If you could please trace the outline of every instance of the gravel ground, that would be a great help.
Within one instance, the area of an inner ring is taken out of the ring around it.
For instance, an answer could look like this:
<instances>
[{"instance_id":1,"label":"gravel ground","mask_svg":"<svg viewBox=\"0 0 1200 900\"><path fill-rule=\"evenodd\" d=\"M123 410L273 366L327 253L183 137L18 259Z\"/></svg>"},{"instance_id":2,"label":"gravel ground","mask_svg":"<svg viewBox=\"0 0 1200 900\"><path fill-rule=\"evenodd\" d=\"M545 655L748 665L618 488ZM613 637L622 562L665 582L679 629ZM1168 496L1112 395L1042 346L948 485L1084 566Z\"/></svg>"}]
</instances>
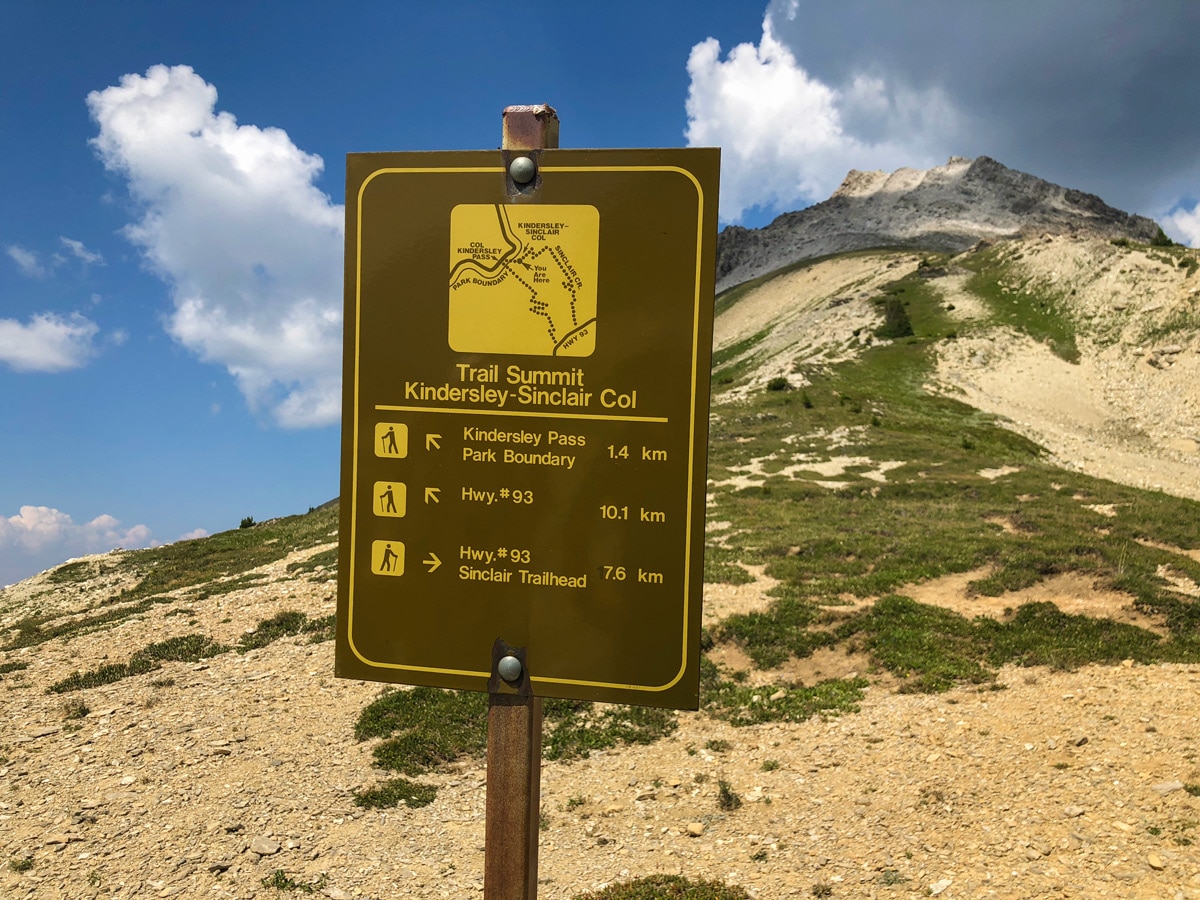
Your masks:
<instances>
[{"instance_id":1,"label":"gravel ground","mask_svg":"<svg viewBox=\"0 0 1200 900\"><path fill-rule=\"evenodd\" d=\"M811 896L827 887L833 897L1047 897L1200 897L1200 798L1189 793L1200 781L1200 666L1125 666L1064 673L1005 669L1000 690L961 689L935 696L898 694L872 686L857 714L737 729L699 713L682 713L678 731L655 745L611 750L571 764L548 763L543 767L542 898L566 898L620 879L659 872L727 879L763 898ZM199 664L171 663L158 672L75 694L92 710L81 721L64 718L63 697L44 690L67 672L119 659L168 634L200 630L227 642L282 607L327 615L333 585L288 579L285 565L318 548L262 568L275 581L199 604L192 627L167 606L109 632L54 642L19 655L30 667L5 676L4 720L0 727L0 855L6 863L32 858L29 871L0 870L0 895L7 897L268 897L282 894L262 881L278 871L331 897L466 897L482 895L484 772L479 759L428 779L440 789L428 808L364 812L352 803L351 790L376 782L368 745L353 742L352 723L379 686L331 678L333 645L288 638L242 656L230 652ZM729 612L763 602L752 589L712 586ZM721 808L722 780L742 805Z\"/></svg>"}]
</instances>

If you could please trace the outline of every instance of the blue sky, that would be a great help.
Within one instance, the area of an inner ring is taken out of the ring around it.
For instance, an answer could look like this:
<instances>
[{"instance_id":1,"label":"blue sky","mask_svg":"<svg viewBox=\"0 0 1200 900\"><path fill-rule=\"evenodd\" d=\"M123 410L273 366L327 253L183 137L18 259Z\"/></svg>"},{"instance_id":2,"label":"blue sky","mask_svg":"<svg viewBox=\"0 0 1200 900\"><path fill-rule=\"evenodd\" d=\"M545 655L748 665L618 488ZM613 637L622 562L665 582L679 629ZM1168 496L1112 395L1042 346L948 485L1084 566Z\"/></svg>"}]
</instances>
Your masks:
<instances>
[{"instance_id":1,"label":"blue sky","mask_svg":"<svg viewBox=\"0 0 1200 900\"><path fill-rule=\"evenodd\" d=\"M346 152L495 148L504 105L547 101L560 111L563 147L722 146L722 220L754 226L829 196L849 168L929 167L953 155L985 155L1158 219L1176 240L1200 245L1200 66L1190 44L1200 32L1200 6L1188 3L968 4L922 0L902 4L777 2L406 3L55 2L0 0L0 423L0 586L84 553L167 542L307 509L337 495L343 185Z\"/></svg>"}]
</instances>

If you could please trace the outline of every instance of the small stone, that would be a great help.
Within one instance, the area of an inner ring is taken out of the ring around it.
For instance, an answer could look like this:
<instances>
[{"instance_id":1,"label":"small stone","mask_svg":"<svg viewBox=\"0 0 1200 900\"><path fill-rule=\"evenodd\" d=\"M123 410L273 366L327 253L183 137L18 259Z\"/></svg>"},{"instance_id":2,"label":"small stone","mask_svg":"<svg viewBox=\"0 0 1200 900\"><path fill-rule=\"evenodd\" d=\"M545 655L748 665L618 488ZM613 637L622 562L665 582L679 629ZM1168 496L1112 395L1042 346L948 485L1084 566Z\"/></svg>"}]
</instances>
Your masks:
<instances>
[{"instance_id":1,"label":"small stone","mask_svg":"<svg viewBox=\"0 0 1200 900\"><path fill-rule=\"evenodd\" d=\"M933 883L929 887L930 894L935 896L941 894L952 885L952 879L945 878Z\"/></svg>"},{"instance_id":2,"label":"small stone","mask_svg":"<svg viewBox=\"0 0 1200 900\"><path fill-rule=\"evenodd\" d=\"M1047 748L1050 750L1056 750L1058 745L1056 741L1052 738L1047 740Z\"/></svg>"},{"instance_id":3,"label":"small stone","mask_svg":"<svg viewBox=\"0 0 1200 900\"><path fill-rule=\"evenodd\" d=\"M1068 818L1075 818L1083 815L1086 811L1085 807L1074 805L1070 805L1064 808L1064 816Z\"/></svg>"},{"instance_id":4,"label":"small stone","mask_svg":"<svg viewBox=\"0 0 1200 900\"><path fill-rule=\"evenodd\" d=\"M1147 861L1151 868L1157 870L1164 870L1165 865L1161 857L1156 853L1152 852L1147 855Z\"/></svg>"},{"instance_id":5,"label":"small stone","mask_svg":"<svg viewBox=\"0 0 1200 900\"><path fill-rule=\"evenodd\" d=\"M643 790L637 794L635 799L638 801L648 801L655 800L657 796L655 790Z\"/></svg>"},{"instance_id":6,"label":"small stone","mask_svg":"<svg viewBox=\"0 0 1200 900\"><path fill-rule=\"evenodd\" d=\"M1086 744L1089 742L1089 738L1086 736L1080 736L1073 741L1074 746L1078 747Z\"/></svg>"},{"instance_id":7,"label":"small stone","mask_svg":"<svg viewBox=\"0 0 1200 900\"><path fill-rule=\"evenodd\" d=\"M769 698L769 700L774 701L780 700L786 697L786 691L781 689L773 693Z\"/></svg>"},{"instance_id":8,"label":"small stone","mask_svg":"<svg viewBox=\"0 0 1200 900\"><path fill-rule=\"evenodd\" d=\"M65 845L74 839L79 839L67 834L51 834L46 837L45 844L50 846Z\"/></svg>"},{"instance_id":9,"label":"small stone","mask_svg":"<svg viewBox=\"0 0 1200 900\"><path fill-rule=\"evenodd\" d=\"M1155 784L1152 789L1161 795L1165 795L1172 792L1184 789L1184 784L1177 780Z\"/></svg>"},{"instance_id":10,"label":"small stone","mask_svg":"<svg viewBox=\"0 0 1200 900\"><path fill-rule=\"evenodd\" d=\"M324 896L332 900L353 900L353 896L349 893L337 887L328 887L323 892Z\"/></svg>"},{"instance_id":11,"label":"small stone","mask_svg":"<svg viewBox=\"0 0 1200 900\"><path fill-rule=\"evenodd\" d=\"M274 855L280 851L281 847L280 843L266 836L260 836L253 839L250 844L249 849L253 852L260 856Z\"/></svg>"},{"instance_id":12,"label":"small stone","mask_svg":"<svg viewBox=\"0 0 1200 900\"><path fill-rule=\"evenodd\" d=\"M133 784L136 780L134 776L125 776L120 779L119 784L123 786L128 786Z\"/></svg>"},{"instance_id":13,"label":"small stone","mask_svg":"<svg viewBox=\"0 0 1200 900\"><path fill-rule=\"evenodd\" d=\"M29 734L29 737L34 738L38 738L52 735L60 731L59 726L47 726L32 730Z\"/></svg>"},{"instance_id":14,"label":"small stone","mask_svg":"<svg viewBox=\"0 0 1200 900\"><path fill-rule=\"evenodd\" d=\"M228 860L217 860L210 863L208 867L208 871L214 873L221 873L226 871L231 868L232 862Z\"/></svg>"},{"instance_id":15,"label":"small stone","mask_svg":"<svg viewBox=\"0 0 1200 900\"><path fill-rule=\"evenodd\" d=\"M692 822L687 825L687 832L690 837L699 837L705 832L705 824L701 822Z\"/></svg>"}]
</instances>

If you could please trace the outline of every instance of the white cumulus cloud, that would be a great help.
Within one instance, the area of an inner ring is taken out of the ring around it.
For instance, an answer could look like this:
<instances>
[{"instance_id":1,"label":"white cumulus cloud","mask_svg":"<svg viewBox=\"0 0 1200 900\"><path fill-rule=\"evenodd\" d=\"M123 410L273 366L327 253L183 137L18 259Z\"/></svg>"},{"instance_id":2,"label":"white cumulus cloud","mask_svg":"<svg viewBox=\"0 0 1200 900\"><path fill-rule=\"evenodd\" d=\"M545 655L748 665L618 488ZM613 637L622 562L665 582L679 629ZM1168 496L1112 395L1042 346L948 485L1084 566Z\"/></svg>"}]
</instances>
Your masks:
<instances>
[{"instance_id":1,"label":"white cumulus cloud","mask_svg":"<svg viewBox=\"0 0 1200 900\"><path fill-rule=\"evenodd\" d=\"M93 144L106 168L123 175L143 214L125 232L142 251L149 266L171 286L174 309L167 322L168 333L205 360L224 366L234 377L252 409L265 411L284 427L318 426L336 422L340 411L341 279L344 210L313 184L324 166L320 157L301 151L281 129L238 123L231 113L216 110L217 91L187 66L158 66L122 77L119 85L89 94L87 103L100 131Z\"/></svg>"},{"instance_id":2,"label":"white cumulus cloud","mask_svg":"<svg viewBox=\"0 0 1200 900\"><path fill-rule=\"evenodd\" d=\"M203 538L209 536L209 532L203 528L197 528L180 536L178 540L181 541L185 541Z\"/></svg>"},{"instance_id":3,"label":"white cumulus cloud","mask_svg":"<svg viewBox=\"0 0 1200 900\"><path fill-rule=\"evenodd\" d=\"M1174 240L1194 248L1200 247L1200 202L1196 202L1189 211L1181 206L1173 212L1162 217L1161 221L1164 231Z\"/></svg>"},{"instance_id":4,"label":"white cumulus cloud","mask_svg":"<svg viewBox=\"0 0 1200 900\"><path fill-rule=\"evenodd\" d=\"M37 278L45 275L45 269L39 261L36 253L18 245L5 245L5 252L13 261L24 276Z\"/></svg>"},{"instance_id":5,"label":"white cumulus cloud","mask_svg":"<svg viewBox=\"0 0 1200 900\"><path fill-rule=\"evenodd\" d=\"M26 324L12 319L0 319L0 362L19 372L58 372L80 367L92 357L95 351L94 339L100 328L93 322L77 313L65 318L52 313L35 314Z\"/></svg>"},{"instance_id":6,"label":"white cumulus cloud","mask_svg":"<svg viewBox=\"0 0 1200 900\"><path fill-rule=\"evenodd\" d=\"M686 135L689 146L722 146L721 219L736 222L750 207L789 209L827 198L851 169L893 169L903 166L929 166L944 161L950 136L960 127L960 118L945 93L935 88L917 90L878 72L857 72L843 85L828 85L808 73L789 47L777 37L768 12L759 44L738 44L722 59L719 41L712 38L693 46L686 66L691 81L686 106L688 121ZM784 12L794 17L794 6Z\"/></svg>"},{"instance_id":7,"label":"white cumulus cloud","mask_svg":"<svg viewBox=\"0 0 1200 900\"><path fill-rule=\"evenodd\" d=\"M51 507L26 505L21 507L18 514L10 517L0 516L0 585L31 576L71 557L108 551L118 547L129 549L153 545L150 529L143 525L125 526L111 515L101 515L84 524L76 523L69 514Z\"/></svg>"}]
</instances>

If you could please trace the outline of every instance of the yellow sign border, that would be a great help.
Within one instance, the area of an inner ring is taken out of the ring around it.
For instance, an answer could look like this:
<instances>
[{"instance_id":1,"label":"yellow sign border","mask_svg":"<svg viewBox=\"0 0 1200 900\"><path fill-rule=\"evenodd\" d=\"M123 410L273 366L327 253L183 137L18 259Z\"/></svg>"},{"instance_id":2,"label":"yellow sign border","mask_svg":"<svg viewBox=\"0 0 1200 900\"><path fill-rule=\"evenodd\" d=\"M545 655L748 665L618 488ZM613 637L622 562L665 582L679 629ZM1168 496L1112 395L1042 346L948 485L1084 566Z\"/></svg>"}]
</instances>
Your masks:
<instances>
[{"instance_id":1,"label":"yellow sign border","mask_svg":"<svg viewBox=\"0 0 1200 900\"><path fill-rule=\"evenodd\" d=\"M353 632L358 481L361 339L362 239L363 200L366 188L376 177L387 174L505 174L502 166L448 167L379 168L364 179L357 196L353 416L350 543L349 554L350 569L347 575L347 644L356 657L369 667L489 679L491 672L452 669L373 661L365 657L355 645ZM615 166L542 166L541 173L585 173L618 172L633 173L672 172L685 176L697 191L694 296L692 346L692 368L688 442L688 470L689 486L695 475L695 434L701 291L704 212L704 193L701 184L691 172L681 167L665 165ZM683 633L681 663L677 674L667 683L660 685L636 685L530 675L530 682L658 693L674 687L686 674L688 661L688 632L690 608L693 504L694 490L689 489L687 495L683 596ZM378 409L397 410L401 407L383 406Z\"/></svg>"}]
</instances>

